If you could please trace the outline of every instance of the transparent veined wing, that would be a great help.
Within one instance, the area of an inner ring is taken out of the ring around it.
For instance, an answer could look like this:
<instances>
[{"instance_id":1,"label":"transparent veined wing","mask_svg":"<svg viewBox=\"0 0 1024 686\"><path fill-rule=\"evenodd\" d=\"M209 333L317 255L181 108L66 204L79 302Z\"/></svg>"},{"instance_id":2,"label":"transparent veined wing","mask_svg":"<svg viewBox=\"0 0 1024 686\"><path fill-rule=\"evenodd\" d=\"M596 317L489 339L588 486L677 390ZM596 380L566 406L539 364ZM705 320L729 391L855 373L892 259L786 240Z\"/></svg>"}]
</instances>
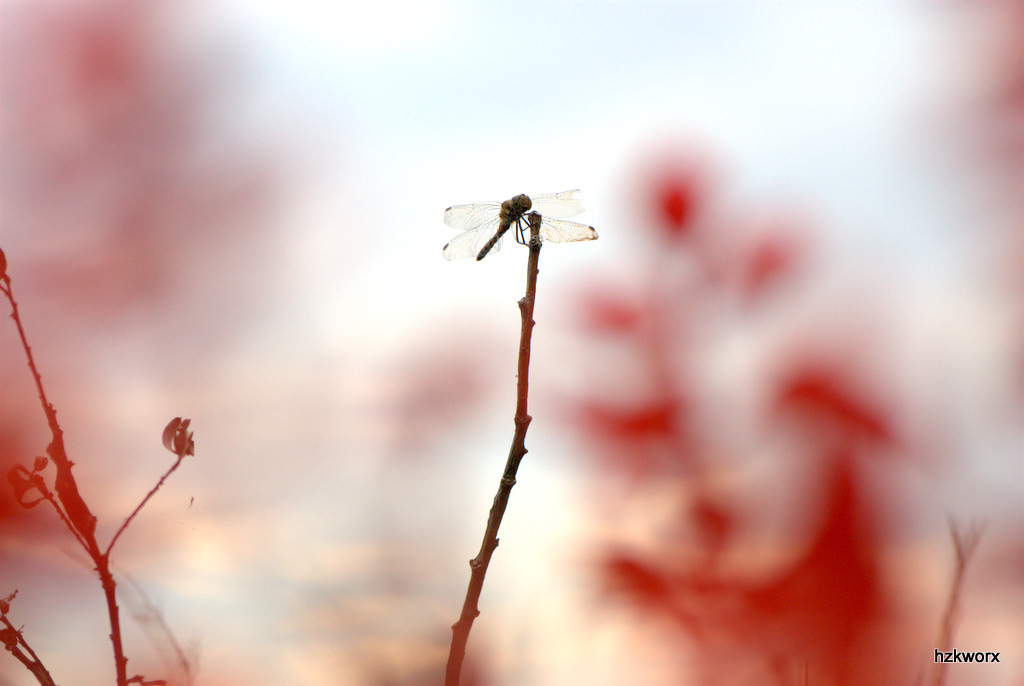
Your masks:
<instances>
[{"instance_id":1,"label":"transparent veined wing","mask_svg":"<svg viewBox=\"0 0 1024 686\"><path fill-rule=\"evenodd\" d=\"M596 230L591 226L569 221L550 219L544 217L541 223L539 231L542 241L555 243L594 240L598 238Z\"/></svg>"},{"instance_id":2,"label":"transparent veined wing","mask_svg":"<svg viewBox=\"0 0 1024 686\"><path fill-rule=\"evenodd\" d=\"M584 211L578 196L582 192L578 189L556 193L529 196L532 202L531 210L540 213L542 217L565 218L574 216Z\"/></svg>"},{"instance_id":3,"label":"transparent veined wing","mask_svg":"<svg viewBox=\"0 0 1024 686\"><path fill-rule=\"evenodd\" d=\"M477 256L484 246L497 232L499 224L499 218L496 212L493 217L483 219L482 223L456 236L444 246L442 253L447 260L453 260ZM500 249L504 236L495 243L489 252L496 252ZM446 223L448 218L446 211Z\"/></svg>"},{"instance_id":4,"label":"transparent veined wing","mask_svg":"<svg viewBox=\"0 0 1024 686\"><path fill-rule=\"evenodd\" d=\"M501 209L501 203L495 202L479 202L481 203L459 205L448 207L444 214L444 223L454 229L466 231L477 227L493 218L496 222Z\"/></svg>"}]
</instances>

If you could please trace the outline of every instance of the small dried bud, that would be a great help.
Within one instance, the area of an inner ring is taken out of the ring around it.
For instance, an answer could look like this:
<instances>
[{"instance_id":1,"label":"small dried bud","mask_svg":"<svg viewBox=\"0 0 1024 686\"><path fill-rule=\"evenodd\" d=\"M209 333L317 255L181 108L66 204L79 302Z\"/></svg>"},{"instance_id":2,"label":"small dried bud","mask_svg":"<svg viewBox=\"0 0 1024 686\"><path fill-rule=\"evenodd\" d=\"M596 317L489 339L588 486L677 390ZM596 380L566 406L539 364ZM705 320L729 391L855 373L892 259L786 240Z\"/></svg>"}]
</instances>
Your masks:
<instances>
[{"instance_id":1,"label":"small dried bud","mask_svg":"<svg viewBox=\"0 0 1024 686\"><path fill-rule=\"evenodd\" d=\"M47 466L48 462L48 458L42 456L38 456L35 458L34 465L32 471L35 472L39 472L43 470Z\"/></svg>"},{"instance_id":2,"label":"small dried bud","mask_svg":"<svg viewBox=\"0 0 1024 686\"><path fill-rule=\"evenodd\" d=\"M0 642L4 644L5 649L13 653L18 647L19 639L19 634L15 629L9 628L4 628L0 633Z\"/></svg>"},{"instance_id":3,"label":"small dried bud","mask_svg":"<svg viewBox=\"0 0 1024 686\"><path fill-rule=\"evenodd\" d=\"M7 614L10 610L10 604L16 596L19 590L15 589L15 590L2 599L0 599L0 614Z\"/></svg>"},{"instance_id":4,"label":"small dried bud","mask_svg":"<svg viewBox=\"0 0 1024 686\"><path fill-rule=\"evenodd\" d=\"M45 486L41 476L34 474L30 474L22 465L16 465L8 472L7 477L14 491L15 497L19 504L24 508L29 509L35 506L45 498L43 489ZM29 501L24 500L25 496L35 489L41 496L37 499Z\"/></svg>"},{"instance_id":5,"label":"small dried bud","mask_svg":"<svg viewBox=\"0 0 1024 686\"><path fill-rule=\"evenodd\" d=\"M194 450L193 433L187 430L191 420L178 417L172 420L165 428L163 432L162 440L164 447L180 457L188 455L194 455Z\"/></svg>"}]
</instances>

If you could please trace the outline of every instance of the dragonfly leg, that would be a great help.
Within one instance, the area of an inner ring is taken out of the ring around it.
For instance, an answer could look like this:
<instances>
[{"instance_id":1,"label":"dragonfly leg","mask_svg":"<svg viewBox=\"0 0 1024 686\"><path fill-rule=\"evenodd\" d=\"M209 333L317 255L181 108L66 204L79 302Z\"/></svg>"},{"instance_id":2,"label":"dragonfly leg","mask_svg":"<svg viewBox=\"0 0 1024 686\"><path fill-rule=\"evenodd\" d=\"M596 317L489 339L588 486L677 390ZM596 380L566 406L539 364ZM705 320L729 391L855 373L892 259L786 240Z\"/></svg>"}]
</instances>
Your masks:
<instances>
[{"instance_id":1,"label":"dragonfly leg","mask_svg":"<svg viewBox=\"0 0 1024 686\"><path fill-rule=\"evenodd\" d=\"M522 216L516 219L516 239L519 244L526 246L528 243L525 232L526 224Z\"/></svg>"}]
</instances>

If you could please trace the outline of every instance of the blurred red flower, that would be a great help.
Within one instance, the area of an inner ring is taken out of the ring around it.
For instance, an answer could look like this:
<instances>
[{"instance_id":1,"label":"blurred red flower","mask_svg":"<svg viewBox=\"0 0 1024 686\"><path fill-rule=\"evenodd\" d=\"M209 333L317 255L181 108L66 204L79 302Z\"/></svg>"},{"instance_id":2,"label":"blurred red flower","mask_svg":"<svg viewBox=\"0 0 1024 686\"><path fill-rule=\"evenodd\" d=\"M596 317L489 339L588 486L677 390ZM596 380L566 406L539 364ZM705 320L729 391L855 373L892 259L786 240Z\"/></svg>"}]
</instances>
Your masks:
<instances>
[{"instance_id":1,"label":"blurred red flower","mask_svg":"<svg viewBox=\"0 0 1024 686\"><path fill-rule=\"evenodd\" d=\"M584 401L578 404L576 417L583 433L600 447L599 451L604 465L627 477L630 482L642 481L667 472L676 472L687 464L686 433L684 426L685 401L680 397L670 397L635 406L618 406L608 403Z\"/></svg>"},{"instance_id":2,"label":"blurred red flower","mask_svg":"<svg viewBox=\"0 0 1024 686\"><path fill-rule=\"evenodd\" d=\"M660 144L651 157L641 163L641 171L639 176L642 180L637 199L654 229L670 240L685 239L691 235L699 218L709 202L708 193L710 171L701 156L688 150L678 150L666 151L666 146Z\"/></svg>"},{"instance_id":3,"label":"blurred red flower","mask_svg":"<svg viewBox=\"0 0 1024 686\"><path fill-rule=\"evenodd\" d=\"M861 445L871 444L875 447L897 444L897 439L891 421L883 411L871 405L868 400L855 393L850 383L836 370L821 366L810 365L796 370L787 380L782 383L774 401L775 414L792 411L800 414L807 422L807 430L814 435L823 436L831 429L842 443L850 441Z\"/></svg>"},{"instance_id":4,"label":"blurred red flower","mask_svg":"<svg viewBox=\"0 0 1024 686\"><path fill-rule=\"evenodd\" d=\"M682 175L665 178L656 190L656 200L665 229L671 234L684 235L689 231L698 200L698 191L692 178L688 178Z\"/></svg>"}]
</instances>

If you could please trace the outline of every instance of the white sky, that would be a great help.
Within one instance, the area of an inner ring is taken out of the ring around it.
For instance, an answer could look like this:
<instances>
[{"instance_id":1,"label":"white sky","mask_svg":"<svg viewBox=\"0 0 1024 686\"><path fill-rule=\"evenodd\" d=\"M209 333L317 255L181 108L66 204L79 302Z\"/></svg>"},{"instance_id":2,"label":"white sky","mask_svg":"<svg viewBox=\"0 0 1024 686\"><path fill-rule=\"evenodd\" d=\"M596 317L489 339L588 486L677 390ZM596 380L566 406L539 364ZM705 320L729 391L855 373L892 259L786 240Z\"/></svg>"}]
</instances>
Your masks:
<instances>
[{"instance_id":1,"label":"white sky","mask_svg":"<svg viewBox=\"0 0 1024 686\"><path fill-rule=\"evenodd\" d=\"M466 308L493 312L494 294L519 268L511 258L486 267L422 259L452 237L439 218L446 205L582 187L587 221L598 226L602 243L570 250L548 269L587 269L579 264L613 260L629 237L607 224L617 206L616 190L632 157L662 136L693 138L715 150L741 189L770 200L796 198L835 230L874 234L876 241L926 230L933 220L903 186L916 105L934 89L928 29L934 19L913 6L869 4L840 5L671 3L369 4L354 11L317 4L250 3L221 5L222 23L257 50L259 69L247 78L265 82L270 102L253 116L253 127L268 126L288 140L314 149L324 166L298 181L307 198L289 233L294 269L307 277L315 293L302 293L304 304L319 312L326 334L381 311L396 314L375 322L375 331L420 320L471 292L477 298ZM210 7L202 7L195 21L182 22L185 34L209 21ZM339 292L356 286L362 297L339 306ZM315 303L316 293L334 302ZM377 279L382 268L394 278Z\"/></svg>"}]
</instances>

